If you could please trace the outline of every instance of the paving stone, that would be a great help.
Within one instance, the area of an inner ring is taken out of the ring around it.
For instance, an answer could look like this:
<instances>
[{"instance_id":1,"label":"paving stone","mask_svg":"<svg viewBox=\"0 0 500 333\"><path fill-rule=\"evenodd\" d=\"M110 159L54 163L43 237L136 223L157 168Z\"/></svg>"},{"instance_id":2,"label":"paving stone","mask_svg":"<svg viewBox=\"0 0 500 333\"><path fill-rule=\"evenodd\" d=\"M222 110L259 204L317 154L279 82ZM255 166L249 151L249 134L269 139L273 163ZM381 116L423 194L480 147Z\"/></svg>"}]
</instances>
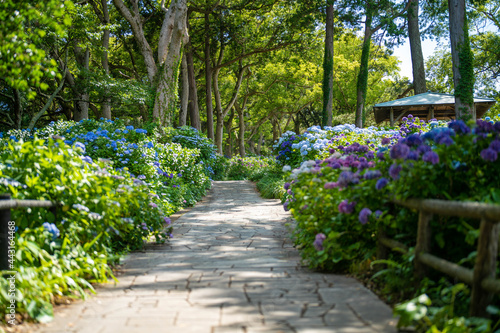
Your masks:
<instances>
[{"instance_id":1,"label":"paving stone","mask_svg":"<svg viewBox=\"0 0 500 333\"><path fill-rule=\"evenodd\" d=\"M74 333L122 333L135 332L202 333L298 333L370 333L395 332L395 323L390 308L354 279L339 275L313 272L302 266L300 256L289 236L294 223L283 209L279 200L265 200L260 197L253 184L247 181L213 182L213 188L205 199L186 212L180 212L173 225L175 237L167 244L146 246L145 251L131 254L124 260L117 284L111 283L97 286L98 294L85 302L78 302L70 306L56 308L54 322L43 325L25 325L21 332Z\"/></svg>"}]
</instances>

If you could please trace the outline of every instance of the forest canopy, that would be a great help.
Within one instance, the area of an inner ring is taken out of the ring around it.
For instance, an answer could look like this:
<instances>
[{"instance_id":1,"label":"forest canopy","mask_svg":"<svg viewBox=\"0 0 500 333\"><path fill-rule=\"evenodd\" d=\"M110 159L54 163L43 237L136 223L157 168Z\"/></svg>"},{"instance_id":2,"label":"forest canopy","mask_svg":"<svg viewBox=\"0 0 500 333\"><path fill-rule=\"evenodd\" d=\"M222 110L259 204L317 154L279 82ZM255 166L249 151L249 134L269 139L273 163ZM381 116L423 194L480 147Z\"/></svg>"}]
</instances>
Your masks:
<instances>
[{"instance_id":1,"label":"forest canopy","mask_svg":"<svg viewBox=\"0 0 500 333\"><path fill-rule=\"evenodd\" d=\"M443 1L324 1L229 0L225 1L195 0L148 1L142 0L29 1L19 4L10 0L0 3L0 13L3 24L0 29L0 130L42 127L52 121L109 118L121 118L139 126L153 121L166 126L190 125L206 133L225 155L257 153L256 147L268 146L288 129L298 132L312 125L331 125L355 122L358 127L374 124L372 109L374 104L430 90L445 93L453 93L467 105L471 94L498 99L500 6L492 1L464 3L464 14L454 19ZM401 63L393 53L395 48L409 39L414 77L401 77ZM443 46L427 59L423 59L421 41L428 38L439 40ZM465 26L468 33L464 39L451 31L455 21ZM453 57L454 53L463 55L460 72Z\"/></svg>"}]
</instances>

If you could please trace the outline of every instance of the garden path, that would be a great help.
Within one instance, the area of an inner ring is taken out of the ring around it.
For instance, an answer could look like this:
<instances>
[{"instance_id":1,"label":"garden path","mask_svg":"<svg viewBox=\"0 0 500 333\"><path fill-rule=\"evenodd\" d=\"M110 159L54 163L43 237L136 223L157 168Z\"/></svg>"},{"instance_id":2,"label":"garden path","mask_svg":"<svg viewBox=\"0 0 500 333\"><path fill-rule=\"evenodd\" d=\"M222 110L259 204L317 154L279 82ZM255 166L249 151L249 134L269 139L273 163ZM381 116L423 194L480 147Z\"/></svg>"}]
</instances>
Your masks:
<instances>
[{"instance_id":1,"label":"garden path","mask_svg":"<svg viewBox=\"0 0 500 333\"><path fill-rule=\"evenodd\" d=\"M329 332L348 333L396 332L390 308L357 281L345 276L312 272L300 265L300 258L290 239L287 225L291 219L278 200L267 200L260 198L253 184L247 181L214 182L210 194L200 203L179 218L174 224L174 237L169 244L148 247L145 252L133 253L127 257L117 285L111 284L98 288L98 294L87 301L58 307L53 323L29 327L39 333L98 333L159 332L178 333Z\"/></svg>"}]
</instances>

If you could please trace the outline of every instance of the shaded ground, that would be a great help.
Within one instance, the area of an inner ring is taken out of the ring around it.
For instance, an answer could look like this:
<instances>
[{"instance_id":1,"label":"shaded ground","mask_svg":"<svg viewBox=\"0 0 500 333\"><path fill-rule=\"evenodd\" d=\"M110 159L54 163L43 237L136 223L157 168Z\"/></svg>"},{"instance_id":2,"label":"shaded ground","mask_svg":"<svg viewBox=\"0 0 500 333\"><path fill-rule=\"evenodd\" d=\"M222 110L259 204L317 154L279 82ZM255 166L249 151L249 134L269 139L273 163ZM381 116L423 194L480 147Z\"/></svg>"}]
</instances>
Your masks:
<instances>
[{"instance_id":1,"label":"shaded ground","mask_svg":"<svg viewBox=\"0 0 500 333\"><path fill-rule=\"evenodd\" d=\"M176 220L174 224L174 239L167 245L149 247L146 252L130 254L125 262L123 275L119 276L119 285L111 284L98 289L98 295L87 301L57 308L55 320L49 324L26 327L26 331L45 333L113 333L143 332L196 333L309 332L367 333L376 332L396 332L390 308L356 280L339 275L314 273L301 266L298 252L293 248L286 225L290 220L290 215L284 211L279 201L260 198L252 183L245 181L215 182L210 196Z\"/></svg>"}]
</instances>

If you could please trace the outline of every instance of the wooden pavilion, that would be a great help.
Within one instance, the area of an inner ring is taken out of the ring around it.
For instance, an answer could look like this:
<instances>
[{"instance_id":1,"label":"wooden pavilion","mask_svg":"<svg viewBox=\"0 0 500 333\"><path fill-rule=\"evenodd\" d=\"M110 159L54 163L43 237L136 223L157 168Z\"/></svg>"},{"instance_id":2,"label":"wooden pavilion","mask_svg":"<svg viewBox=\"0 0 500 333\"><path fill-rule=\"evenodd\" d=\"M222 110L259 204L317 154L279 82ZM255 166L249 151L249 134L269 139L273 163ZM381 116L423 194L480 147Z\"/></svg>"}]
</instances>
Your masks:
<instances>
[{"instance_id":1,"label":"wooden pavilion","mask_svg":"<svg viewBox=\"0 0 500 333\"><path fill-rule=\"evenodd\" d=\"M413 96L399 99L392 101L376 104L373 108L377 125L386 120L390 121L391 127L396 122L400 121L402 117L410 115L429 121L430 119L449 120L455 118L455 99L454 95L429 92ZM474 102L476 114L476 118L480 118L497 102L493 99L487 98L475 98Z\"/></svg>"}]
</instances>

